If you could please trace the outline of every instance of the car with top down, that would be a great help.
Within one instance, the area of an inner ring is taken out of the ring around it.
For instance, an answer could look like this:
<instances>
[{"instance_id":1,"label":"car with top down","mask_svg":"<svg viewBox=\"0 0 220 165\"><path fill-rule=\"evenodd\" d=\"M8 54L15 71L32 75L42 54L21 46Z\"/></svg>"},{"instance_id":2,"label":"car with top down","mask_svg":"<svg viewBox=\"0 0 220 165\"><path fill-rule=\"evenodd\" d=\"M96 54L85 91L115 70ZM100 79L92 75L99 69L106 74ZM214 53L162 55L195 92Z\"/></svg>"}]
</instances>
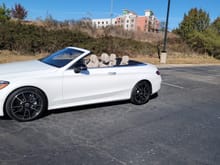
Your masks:
<instances>
[{"instance_id":1,"label":"car with top down","mask_svg":"<svg viewBox=\"0 0 220 165\"><path fill-rule=\"evenodd\" d=\"M151 95L155 94L160 90L161 84L161 76L159 71L156 66L153 65L132 60L127 56L123 56L119 58L114 54L107 55L109 54L104 53L100 56L93 54L88 50L75 47L67 47L44 58L37 60L0 64L0 116L6 115L15 120L20 121L30 121L38 118L43 115L45 111L83 105L117 101L122 100L130 100L131 103L139 105L147 103Z\"/></svg>"}]
</instances>

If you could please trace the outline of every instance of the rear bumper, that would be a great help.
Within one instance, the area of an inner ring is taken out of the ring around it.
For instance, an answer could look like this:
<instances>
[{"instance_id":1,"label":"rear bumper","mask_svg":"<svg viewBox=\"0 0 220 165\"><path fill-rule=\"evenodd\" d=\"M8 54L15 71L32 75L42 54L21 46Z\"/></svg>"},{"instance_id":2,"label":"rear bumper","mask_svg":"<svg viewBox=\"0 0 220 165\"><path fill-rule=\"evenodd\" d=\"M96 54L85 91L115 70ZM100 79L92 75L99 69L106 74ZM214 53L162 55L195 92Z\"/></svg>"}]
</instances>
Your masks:
<instances>
[{"instance_id":1,"label":"rear bumper","mask_svg":"<svg viewBox=\"0 0 220 165\"><path fill-rule=\"evenodd\" d=\"M160 90L161 86L162 80L161 76L159 76L155 77L155 79L153 80L152 87L152 94L155 94L156 93Z\"/></svg>"}]
</instances>

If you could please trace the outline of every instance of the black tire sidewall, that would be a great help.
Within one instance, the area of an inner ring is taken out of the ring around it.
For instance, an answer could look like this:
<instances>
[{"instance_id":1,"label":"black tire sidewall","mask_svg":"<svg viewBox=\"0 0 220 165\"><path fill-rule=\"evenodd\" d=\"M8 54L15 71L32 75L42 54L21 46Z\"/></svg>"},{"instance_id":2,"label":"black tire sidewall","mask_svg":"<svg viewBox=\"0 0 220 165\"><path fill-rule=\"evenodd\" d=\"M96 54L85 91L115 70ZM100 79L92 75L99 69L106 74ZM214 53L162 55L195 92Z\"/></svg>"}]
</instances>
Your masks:
<instances>
[{"instance_id":1,"label":"black tire sidewall","mask_svg":"<svg viewBox=\"0 0 220 165\"><path fill-rule=\"evenodd\" d=\"M17 121L23 122L30 121L34 120L42 116L42 115L45 111L47 107L46 97L45 97L44 93L40 90L34 87L24 87L17 89L12 92L8 97L6 100L4 108L7 115L12 119L13 119ZM12 99L19 93L24 91L31 92L29 91L36 93L42 98L43 106L41 110L38 115L30 119L26 119L22 120L18 118L14 115L13 114L12 112L11 114L11 109L9 107L11 104Z\"/></svg>"},{"instance_id":2,"label":"black tire sidewall","mask_svg":"<svg viewBox=\"0 0 220 165\"><path fill-rule=\"evenodd\" d=\"M130 100L132 104L139 105L145 104L149 101L151 93L151 86L149 82L145 81L141 81L139 82L133 87L131 95L131 99ZM139 85L143 83L145 83L147 85L147 89L148 93L147 98L144 102L141 102L141 103L137 101L135 97L136 95L136 90Z\"/></svg>"}]
</instances>

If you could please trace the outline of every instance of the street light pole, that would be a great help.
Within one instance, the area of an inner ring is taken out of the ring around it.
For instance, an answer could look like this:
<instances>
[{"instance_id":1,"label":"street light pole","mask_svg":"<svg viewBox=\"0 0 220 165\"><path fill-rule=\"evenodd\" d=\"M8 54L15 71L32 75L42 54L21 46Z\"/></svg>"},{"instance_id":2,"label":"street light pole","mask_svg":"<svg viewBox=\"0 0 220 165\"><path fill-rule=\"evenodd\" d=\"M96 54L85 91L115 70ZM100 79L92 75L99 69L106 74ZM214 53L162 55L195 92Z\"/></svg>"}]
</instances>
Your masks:
<instances>
[{"instance_id":1,"label":"street light pole","mask_svg":"<svg viewBox=\"0 0 220 165\"><path fill-rule=\"evenodd\" d=\"M110 17L111 21L110 19L111 22L110 23L112 27L112 23L113 11L113 0L111 0L111 4L110 13Z\"/></svg>"},{"instance_id":2,"label":"street light pole","mask_svg":"<svg viewBox=\"0 0 220 165\"><path fill-rule=\"evenodd\" d=\"M169 18L170 4L170 0L168 0L168 4L167 11L166 21L165 30L164 39L163 52L166 52L167 36L168 26Z\"/></svg>"},{"instance_id":3,"label":"street light pole","mask_svg":"<svg viewBox=\"0 0 220 165\"><path fill-rule=\"evenodd\" d=\"M164 38L163 49L161 55L160 62L162 63L166 63L167 54L166 47L167 43L167 39L168 25L169 20L170 6L170 0L168 0L167 12L166 21L165 29Z\"/></svg>"}]
</instances>

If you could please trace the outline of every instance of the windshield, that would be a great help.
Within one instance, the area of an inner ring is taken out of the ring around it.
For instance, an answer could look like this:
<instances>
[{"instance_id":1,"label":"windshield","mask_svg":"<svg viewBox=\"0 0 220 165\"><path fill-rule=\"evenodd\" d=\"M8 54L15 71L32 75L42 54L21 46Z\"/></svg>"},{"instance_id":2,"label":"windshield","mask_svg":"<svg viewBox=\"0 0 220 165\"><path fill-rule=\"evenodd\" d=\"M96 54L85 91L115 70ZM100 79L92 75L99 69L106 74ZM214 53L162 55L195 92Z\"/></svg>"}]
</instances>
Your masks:
<instances>
[{"instance_id":1,"label":"windshield","mask_svg":"<svg viewBox=\"0 0 220 165\"><path fill-rule=\"evenodd\" d=\"M40 61L53 66L61 68L62 67L66 65L70 62L84 53L84 52L74 49L70 48L67 48L60 50L44 58L40 59Z\"/></svg>"}]
</instances>

